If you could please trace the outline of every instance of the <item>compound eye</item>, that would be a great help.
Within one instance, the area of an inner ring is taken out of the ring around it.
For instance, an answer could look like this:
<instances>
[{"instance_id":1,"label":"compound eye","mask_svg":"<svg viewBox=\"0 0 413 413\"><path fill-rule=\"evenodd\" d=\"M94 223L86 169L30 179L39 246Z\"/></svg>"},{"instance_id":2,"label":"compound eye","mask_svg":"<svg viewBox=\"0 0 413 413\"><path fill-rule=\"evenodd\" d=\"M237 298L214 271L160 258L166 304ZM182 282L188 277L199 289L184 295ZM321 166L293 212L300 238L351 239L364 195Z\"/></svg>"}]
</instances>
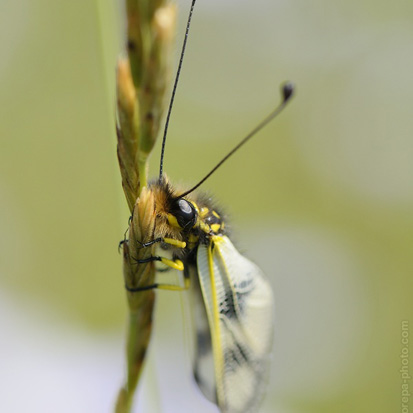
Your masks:
<instances>
[{"instance_id":1,"label":"compound eye","mask_svg":"<svg viewBox=\"0 0 413 413\"><path fill-rule=\"evenodd\" d=\"M194 214L194 212L191 206L187 201L183 199L179 199L177 203L178 206L183 215L188 215L188 217L192 217Z\"/></svg>"},{"instance_id":2,"label":"compound eye","mask_svg":"<svg viewBox=\"0 0 413 413\"><path fill-rule=\"evenodd\" d=\"M184 229L188 229L192 228L195 224L196 220L196 212L192 204L187 201L183 199L179 199L174 206L173 214L176 218L180 226Z\"/></svg>"}]
</instances>

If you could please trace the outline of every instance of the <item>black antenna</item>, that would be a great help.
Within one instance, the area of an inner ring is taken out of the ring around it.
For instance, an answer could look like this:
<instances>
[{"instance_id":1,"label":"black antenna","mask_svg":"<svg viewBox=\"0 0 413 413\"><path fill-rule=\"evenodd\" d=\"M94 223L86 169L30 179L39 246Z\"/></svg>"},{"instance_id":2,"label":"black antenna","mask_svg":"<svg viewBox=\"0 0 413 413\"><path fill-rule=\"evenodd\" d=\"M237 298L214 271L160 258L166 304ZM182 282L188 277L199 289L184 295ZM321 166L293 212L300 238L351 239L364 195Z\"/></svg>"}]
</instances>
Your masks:
<instances>
[{"instance_id":1,"label":"black antenna","mask_svg":"<svg viewBox=\"0 0 413 413\"><path fill-rule=\"evenodd\" d=\"M186 28L180 59L174 83L172 93L165 124L162 145L160 161L160 167L159 182L161 182L163 175L163 162L165 150L166 139L169 123L171 113L173 105L177 87L182 65L187 41L188 37L191 20L194 7L196 0L192 0L192 2L189 14L187 23Z\"/></svg>"},{"instance_id":2,"label":"black antenna","mask_svg":"<svg viewBox=\"0 0 413 413\"><path fill-rule=\"evenodd\" d=\"M282 102L265 118L244 138L212 169L206 176L193 187L189 190L178 196L177 198L181 198L187 195L192 192L196 189L208 179L218 168L244 144L265 126L281 112L284 108L294 93L294 86L291 82L287 82L283 84L281 89L283 98Z\"/></svg>"}]
</instances>

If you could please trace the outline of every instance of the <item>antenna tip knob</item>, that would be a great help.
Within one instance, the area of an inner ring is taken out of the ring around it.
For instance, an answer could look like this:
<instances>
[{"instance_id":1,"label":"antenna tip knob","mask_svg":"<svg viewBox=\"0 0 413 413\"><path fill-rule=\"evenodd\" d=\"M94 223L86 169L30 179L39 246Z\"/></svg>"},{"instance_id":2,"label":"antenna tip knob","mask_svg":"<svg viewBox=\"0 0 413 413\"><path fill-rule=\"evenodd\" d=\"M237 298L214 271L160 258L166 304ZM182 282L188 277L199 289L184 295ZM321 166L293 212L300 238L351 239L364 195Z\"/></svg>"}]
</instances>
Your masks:
<instances>
[{"instance_id":1,"label":"antenna tip knob","mask_svg":"<svg viewBox=\"0 0 413 413\"><path fill-rule=\"evenodd\" d=\"M295 87L293 83L289 81L282 84L282 88L283 101L286 102L293 96L295 89Z\"/></svg>"}]
</instances>

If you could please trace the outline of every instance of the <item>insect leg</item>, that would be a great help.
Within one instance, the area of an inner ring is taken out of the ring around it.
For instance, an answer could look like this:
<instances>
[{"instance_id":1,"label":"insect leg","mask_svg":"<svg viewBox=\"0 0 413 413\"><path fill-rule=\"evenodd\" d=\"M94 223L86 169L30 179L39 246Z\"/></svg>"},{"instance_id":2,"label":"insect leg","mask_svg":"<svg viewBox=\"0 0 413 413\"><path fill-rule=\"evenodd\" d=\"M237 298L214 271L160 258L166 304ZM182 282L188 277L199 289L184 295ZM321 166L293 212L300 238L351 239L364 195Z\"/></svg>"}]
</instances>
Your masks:
<instances>
[{"instance_id":1,"label":"insect leg","mask_svg":"<svg viewBox=\"0 0 413 413\"><path fill-rule=\"evenodd\" d=\"M145 259L134 259L138 264L142 264L150 262L159 261L168 266L174 269L178 270L183 271L184 267L184 265L181 260L177 259L175 260L171 260L167 258L158 256L152 256Z\"/></svg>"},{"instance_id":2,"label":"insect leg","mask_svg":"<svg viewBox=\"0 0 413 413\"><path fill-rule=\"evenodd\" d=\"M140 245L139 249L148 247L155 244L155 243L162 242L163 242L163 240L162 238L158 238L151 241L144 243L137 241ZM119 251L123 244L129 241L130 240L126 239L126 233L128 230L125 232L125 236L124 239L120 241L118 247L118 251Z\"/></svg>"},{"instance_id":3,"label":"insect leg","mask_svg":"<svg viewBox=\"0 0 413 413\"><path fill-rule=\"evenodd\" d=\"M180 248L184 248L186 247L186 243L182 241L177 240L170 238L157 238L153 240L145 243L140 243L140 248L143 248L151 246L157 243L161 242Z\"/></svg>"},{"instance_id":4,"label":"insect leg","mask_svg":"<svg viewBox=\"0 0 413 413\"><path fill-rule=\"evenodd\" d=\"M126 240L126 235L129 230L131 222L132 222L133 216L134 215L131 215L128 220L128 227L125 231L123 240L120 241L118 245L118 252L120 252L120 250L123 244L129 240L127 238Z\"/></svg>"},{"instance_id":5,"label":"insect leg","mask_svg":"<svg viewBox=\"0 0 413 413\"><path fill-rule=\"evenodd\" d=\"M189 282L189 278L184 272L184 286L175 285L171 284L163 284L157 283L150 285L142 287L129 287L125 285L126 290L130 292L135 292L148 290L153 289L161 289L175 291L183 291L188 289L190 284ZM184 269L184 265L182 261L178 259L172 260L164 257L157 256L153 256L143 259L138 259L131 257L139 264L143 264L151 262L159 261L166 265L167 267L181 271L185 270ZM157 238L157 239L150 241L146 243L141 243L141 248L148 247L156 243L161 242L171 245L178 248L185 248L186 244L185 242L170 238Z\"/></svg>"},{"instance_id":6,"label":"insect leg","mask_svg":"<svg viewBox=\"0 0 413 413\"><path fill-rule=\"evenodd\" d=\"M159 289L173 291L185 291L189 289L190 285L190 279L188 275L184 274L184 284L183 286L170 284L165 284L157 283L142 287L129 287L125 284L125 289L130 292L136 292L149 290L154 289Z\"/></svg>"},{"instance_id":7,"label":"insect leg","mask_svg":"<svg viewBox=\"0 0 413 413\"><path fill-rule=\"evenodd\" d=\"M158 256L152 256L145 259L134 259L137 263L142 264L155 261L160 261L164 264L174 269L178 270L183 271L184 267L182 261L178 259L174 260L171 260L167 258ZM158 242L163 242L174 246L180 248L185 248L186 244L185 242L169 238L158 238L154 240L144 244L142 244L142 247L146 247L154 244Z\"/></svg>"},{"instance_id":8,"label":"insect leg","mask_svg":"<svg viewBox=\"0 0 413 413\"><path fill-rule=\"evenodd\" d=\"M157 238L153 240L145 243L142 243L138 241L137 241L140 245L139 249L148 247L160 242L163 242L167 244L172 245L179 248L184 248L186 247L186 243L184 242L169 238ZM125 238L119 242L118 247L118 251L119 251L123 244L129 241Z\"/></svg>"},{"instance_id":9,"label":"insect leg","mask_svg":"<svg viewBox=\"0 0 413 413\"><path fill-rule=\"evenodd\" d=\"M120 241L118 245L118 253L119 253L121 248L123 247L121 246L129 240L126 239L124 239Z\"/></svg>"},{"instance_id":10,"label":"insect leg","mask_svg":"<svg viewBox=\"0 0 413 413\"><path fill-rule=\"evenodd\" d=\"M145 248L155 244L159 242L161 242L164 240L161 238L157 238L153 240L145 243L142 243L138 241L140 245L139 249L140 248Z\"/></svg>"}]
</instances>

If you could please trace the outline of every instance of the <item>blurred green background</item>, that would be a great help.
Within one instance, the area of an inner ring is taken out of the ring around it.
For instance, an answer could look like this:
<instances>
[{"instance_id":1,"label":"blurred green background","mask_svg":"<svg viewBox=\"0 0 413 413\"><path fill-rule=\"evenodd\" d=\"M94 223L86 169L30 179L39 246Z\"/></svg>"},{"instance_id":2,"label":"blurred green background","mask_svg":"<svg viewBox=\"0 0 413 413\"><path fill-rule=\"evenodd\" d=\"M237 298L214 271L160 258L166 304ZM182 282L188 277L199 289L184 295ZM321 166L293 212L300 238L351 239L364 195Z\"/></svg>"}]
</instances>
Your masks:
<instances>
[{"instance_id":1,"label":"blurred green background","mask_svg":"<svg viewBox=\"0 0 413 413\"><path fill-rule=\"evenodd\" d=\"M345 1L198 1L169 133L165 168L172 181L195 184L227 151L273 108L278 100L278 84L289 78L297 84L297 96L287 110L223 167L205 185L230 213L236 245L269 274L277 300L277 324L271 378L263 412L304 413L337 412L401 412L401 322L413 317L413 115L413 3L404 2ZM123 349L126 306L117 244L127 226L128 214L121 187L116 155L114 88L115 64L120 48L121 13L118 2L89 1L53 2L42 0L2 1L0 5L0 302L1 412L109 412L124 373ZM142 394L147 411L178 412L186 411L213 412L215 408L201 398L191 382L186 351L185 297L169 292L158 293L156 327ZM181 1L177 40L181 43L189 1ZM159 147L153 153L151 169L154 175L158 169Z\"/></svg>"}]
</instances>

